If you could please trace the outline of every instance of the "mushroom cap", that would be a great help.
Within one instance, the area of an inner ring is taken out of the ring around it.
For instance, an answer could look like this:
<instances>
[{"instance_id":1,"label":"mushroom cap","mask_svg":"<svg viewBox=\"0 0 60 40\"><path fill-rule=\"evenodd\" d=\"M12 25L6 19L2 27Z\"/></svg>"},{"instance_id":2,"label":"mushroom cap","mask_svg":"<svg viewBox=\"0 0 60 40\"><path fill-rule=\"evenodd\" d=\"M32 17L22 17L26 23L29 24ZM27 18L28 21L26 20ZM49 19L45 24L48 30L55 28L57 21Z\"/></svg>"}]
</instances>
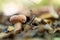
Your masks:
<instances>
[{"instance_id":1,"label":"mushroom cap","mask_svg":"<svg viewBox=\"0 0 60 40\"><path fill-rule=\"evenodd\" d=\"M39 9L40 13L49 12L49 7L47 6L43 6L45 7L42 7Z\"/></svg>"},{"instance_id":2,"label":"mushroom cap","mask_svg":"<svg viewBox=\"0 0 60 40\"><path fill-rule=\"evenodd\" d=\"M26 22L26 16L22 15L15 15L10 17L10 22L15 23L19 22L24 23Z\"/></svg>"},{"instance_id":3,"label":"mushroom cap","mask_svg":"<svg viewBox=\"0 0 60 40\"><path fill-rule=\"evenodd\" d=\"M48 12L49 12L48 7L49 6L42 6L42 7L34 9L32 9L33 14L32 12L32 14L36 15L37 13L37 15L42 14Z\"/></svg>"},{"instance_id":4,"label":"mushroom cap","mask_svg":"<svg viewBox=\"0 0 60 40\"><path fill-rule=\"evenodd\" d=\"M49 18L53 17L49 11L49 7L48 6L44 6L40 8L39 11L39 17L43 19L45 18Z\"/></svg>"},{"instance_id":5,"label":"mushroom cap","mask_svg":"<svg viewBox=\"0 0 60 40\"><path fill-rule=\"evenodd\" d=\"M33 10L33 14L37 16L41 16L39 17L44 19L45 18L52 18L50 17L54 18L58 18L58 14L54 11L53 7L45 6L43 6L37 9L38 10ZM55 14L54 15L54 13L55 13Z\"/></svg>"},{"instance_id":6,"label":"mushroom cap","mask_svg":"<svg viewBox=\"0 0 60 40\"><path fill-rule=\"evenodd\" d=\"M46 18L53 18L53 16L49 13L42 13L39 17L43 19Z\"/></svg>"}]
</instances>

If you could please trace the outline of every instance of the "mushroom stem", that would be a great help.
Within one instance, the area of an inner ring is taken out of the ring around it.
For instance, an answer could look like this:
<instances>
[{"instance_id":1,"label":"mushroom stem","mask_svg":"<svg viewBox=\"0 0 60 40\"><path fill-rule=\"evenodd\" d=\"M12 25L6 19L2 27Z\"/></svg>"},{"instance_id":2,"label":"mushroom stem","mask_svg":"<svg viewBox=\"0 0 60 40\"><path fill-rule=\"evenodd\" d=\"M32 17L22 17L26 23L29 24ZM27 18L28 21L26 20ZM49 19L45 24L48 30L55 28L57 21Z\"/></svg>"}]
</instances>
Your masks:
<instances>
[{"instance_id":1,"label":"mushroom stem","mask_svg":"<svg viewBox=\"0 0 60 40\"><path fill-rule=\"evenodd\" d=\"M14 27L14 32L17 32L15 31L21 30L21 23L19 22L15 24L14 25L15 29Z\"/></svg>"}]
</instances>

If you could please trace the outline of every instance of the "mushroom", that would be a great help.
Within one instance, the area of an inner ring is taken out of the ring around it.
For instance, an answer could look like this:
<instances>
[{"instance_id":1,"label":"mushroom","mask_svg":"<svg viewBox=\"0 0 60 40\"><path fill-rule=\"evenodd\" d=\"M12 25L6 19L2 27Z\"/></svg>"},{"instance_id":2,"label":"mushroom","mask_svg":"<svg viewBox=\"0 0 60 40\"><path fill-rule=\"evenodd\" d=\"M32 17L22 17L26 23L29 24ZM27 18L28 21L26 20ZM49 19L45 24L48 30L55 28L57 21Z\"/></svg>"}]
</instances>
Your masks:
<instances>
[{"instance_id":1,"label":"mushroom","mask_svg":"<svg viewBox=\"0 0 60 40\"><path fill-rule=\"evenodd\" d=\"M21 30L22 27L21 26L22 24L20 23L25 23L26 21L26 16L22 15L15 15L10 17L10 22L12 22L13 23L15 28L14 27L15 31L14 29L15 32Z\"/></svg>"},{"instance_id":2,"label":"mushroom","mask_svg":"<svg viewBox=\"0 0 60 40\"><path fill-rule=\"evenodd\" d=\"M35 9L37 10L33 9L32 12L32 14L37 16L37 18L35 18L35 23L37 23L41 22L42 18L44 20L48 20L49 18L51 24L53 22L55 18L59 18L59 16L55 10L52 6L42 6L42 7Z\"/></svg>"},{"instance_id":3,"label":"mushroom","mask_svg":"<svg viewBox=\"0 0 60 40\"><path fill-rule=\"evenodd\" d=\"M49 18L53 17L49 12L48 6L43 6L45 7L40 7L40 8L36 10L32 10L33 14L36 15L36 13L38 17L34 19L36 20L34 20L36 24L37 23L41 22L42 18L44 21L45 18ZM37 10L38 10L38 11L37 12ZM34 13L34 11L35 11L35 12Z\"/></svg>"},{"instance_id":4,"label":"mushroom","mask_svg":"<svg viewBox=\"0 0 60 40\"><path fill-rule=\"evenodd\" d=\"M51 6L43 6L45 7L41 7L36 9L32 9L32 13L35 15L40 16L40 18L44 19L45 18L49 18L53 17L54 18L58 18L59 16L56 12L54 8Z\"/></svg>"},{"instance_id":5,"label":"mushroom","mask_svg":"<svg viewBox=\"0 0 60 40\"><path fill-rule=\"evenodd\" d=\"M52 22L55 22L53 21L56 17L57 19L59 16L56 12L52 6L45 6L40 8L39 8L37 12L37 10L33 11L35 10L31 11L34 12L32 13L36 15L37 13L38 17L36 18L35 19L35 23L38 22L38 23L41 22L41 18L46 24L42 27L45 27L41 29L46 29L47 30L48 29L50 33L51 31L52 33L53 29L51 26ZM51 18L55 18L53 19Z\"/></svg>"},{"instance_id":6,"label":"mushroom","mask_svg":"<svg viewBox=\"0 0 60 40\"><path fill-rule=\"evenodd\" d=\"M53 7L48 7L48 11L46 12L42 11L40 11L45 13L41 14L41 16L39 17L44 18L49 18L53 17L54 18L58 18L59 16L56 12Z\"/></svg>"}]
</instances>

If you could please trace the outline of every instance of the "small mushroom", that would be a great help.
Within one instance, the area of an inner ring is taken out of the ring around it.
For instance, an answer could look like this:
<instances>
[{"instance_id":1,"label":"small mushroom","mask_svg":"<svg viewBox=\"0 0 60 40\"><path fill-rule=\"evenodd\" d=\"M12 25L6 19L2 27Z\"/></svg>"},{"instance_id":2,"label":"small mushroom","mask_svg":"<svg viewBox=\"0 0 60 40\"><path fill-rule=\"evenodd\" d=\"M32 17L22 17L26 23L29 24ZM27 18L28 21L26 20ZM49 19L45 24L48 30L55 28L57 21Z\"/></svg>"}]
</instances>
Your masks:
<instances>
[{"instance_id":1,"label":"small mushroom","mask_svg":"<svg viewBox=\"0 0 60 40\"><path fill-rule=\"evenodd\" d=\"M40 8L36 10L32 10L33 14L36 15L36 13L38 18L35 18L34 23L39 24L42 20L46 23L51 25L55 20L55 18L59 18L59 16L56 12L54 8L51 6L43 6L45 7L40 7Z\"/></svg>"},{"instance_id":2,"label":"small mushroom","mask_svg":"<svg viewBox=\"0 0 60 40\"><path fill-rule=\"evenodd\" d=\"M20 23L25 23L26 21L26 16L22 15L15 15L10 17L10 22L12 22L13 23L15 28L14 27L15 31L14 29L15 32L21 30L22 27L21 26L22 24Z\"/></svg>"},{"instance_id":3,"label":"small mushroom","mask_svg":"<svg viewBox=\"0 0 60 40\"><path fill-rule=\"evenodd\" d=\"M42 18L52 18L50 17L54 18L58 18L59 16L56 12L53 7L48 7L48 8L47 12L43 11L40 12L42 12L40 16ZM43 8L42 7L42 9L43 9Z\"/></svg>"},{"instance_id":4,"label":"small mushroom","mask_svg":"<svg viewBox=\"0 0 60 40\"><path fill-rule=\"evenodd\" d=\"M58 18L59 16L55 10L52 6L42 6L42 7L35 9L32 10L32 14L39 16L40 16L40 18L44 19L45 18L49 18L53 17L54 18Z\"/></svg>"}]
</instances>

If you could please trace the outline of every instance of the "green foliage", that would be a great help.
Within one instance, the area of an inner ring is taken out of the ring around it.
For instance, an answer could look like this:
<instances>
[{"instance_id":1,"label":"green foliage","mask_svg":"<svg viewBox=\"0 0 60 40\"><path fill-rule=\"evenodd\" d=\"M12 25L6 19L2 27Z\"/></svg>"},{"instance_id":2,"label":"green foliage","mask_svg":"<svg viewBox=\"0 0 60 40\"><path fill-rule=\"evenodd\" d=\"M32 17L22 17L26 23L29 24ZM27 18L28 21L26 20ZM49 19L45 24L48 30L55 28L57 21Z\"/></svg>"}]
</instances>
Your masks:
<instances>
[{"instance_id":1,"label":"green foliage","mask_svg":"<svg viewBox=\"0 0 60 40\"><path fill-rule=\"evenodd\" d=\"M23 1L25 0L22 0L22 3L27 6L31 8L37 8L41 6L44 6L49 4L49 0L43 0L38 4L32 2L27 0ZM0 11L2 11L2 5L8 2L8 0L0 0ZM12 1L16 1L18 0L14 0ZM19 2L18 4L20 4Z\"/></svg>"},{"instance_id":2,"label":"green foliage","mask_svg":"<svg viewBox=\"0 0 60 40\"><path fill-rule=\"evenodd\" d=\"M49 0L43 0L38 4L34 4L33 7L38 8L41 6L44 6L49 4Z\"/></svg>"},{"instance_id":3,"label":"green foliage","mask_svg":"<svg viewBox=\"0 0 60 40\"><path fill-rule=\"evenodd\" d=\"M2 10L3 3L4 4L8 1L6 0L0 0L0 13Z\"/></svg>"}]
</instances>

